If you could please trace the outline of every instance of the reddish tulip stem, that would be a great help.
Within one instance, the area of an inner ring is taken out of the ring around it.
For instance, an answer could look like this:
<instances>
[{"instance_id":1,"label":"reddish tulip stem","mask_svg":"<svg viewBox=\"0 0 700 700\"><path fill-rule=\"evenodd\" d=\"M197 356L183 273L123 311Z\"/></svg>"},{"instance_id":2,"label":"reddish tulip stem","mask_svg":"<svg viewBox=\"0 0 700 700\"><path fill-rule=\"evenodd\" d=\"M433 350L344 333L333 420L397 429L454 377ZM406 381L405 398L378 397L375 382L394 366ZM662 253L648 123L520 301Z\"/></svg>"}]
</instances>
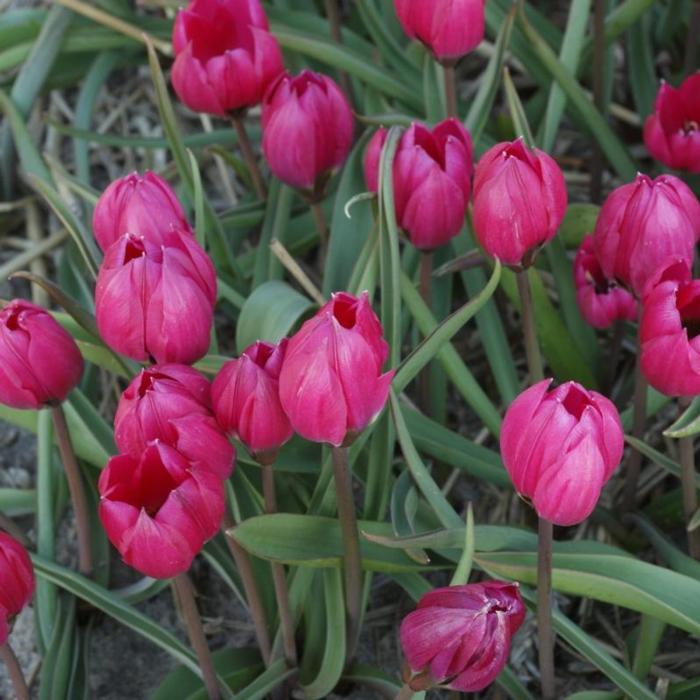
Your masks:
<instances>
[{"instance_id":1,"label":"reddish tulip stem","mask_svg":"<svg viewBox=\"0 0 700 700\"><path fill-rule=\"evenodd\" d=\"M693 437L684 437L679 440L679 447L684 517L687 525L698 510L698 502L696 482L695 457ZM690 556L697 560L700 559L700 530L696 529L687 532L688 548ZM681 397L678 401L680 415L690 406L690 400Z\"/></svg>"},{"instance_id":2,"label":"reddish tulip stem","mask_svg":"<svg viewBox=\"0 0 700 700\"><path fill-rule=\"evenodd\" d=\"M593 66L593 83L594 103L597 109L602 113L604 108L605 94L605 24L606 0L594 0L594 25L593 29L594 39ZM603 164L602 153L598 142L594 141L591 159L590 176L590 198L593 203L600 203L602 196L602 180Z\"/></svg>"},{"instance_id":3,"label":"reddish tulip stem","mask_svg":"<svg viewBox=\"0 0 700 700\"><path fill-rule=\"evenodd\" d=\"M634 438L641 439L644 431L646 420L646 405L647 383L641 368L641 343L638 330L637 337L637 351L635 369L635 383L633 407L633 427L632 434ZM641 467L642 453L633 448L628 459L623 505L623 511L632 511L636 504L637 488Z\"/></svg>"},{"instance_id":4,"label":"reddish tulip stem","mask_svg":"<svg viewBox=\"0 0 700 700\"><path fill-rule=\"evenodd\" d=\"M329 23L330 33L333 40L338 45L342 44L342 26L341 18L338 6L338 0L325 0L325 5L326 15ZM343 91L352 104L353 100L354 102L351 82L346 72L340 72L338 78Z\"/></svg>"},{"instance_id":5,"label":"reddish tulip stem","mask_svg":"<svg viewBox=\"0 0 700 700\"><path fill-rule=\"evenodd\" d=\"M410 700L415 695L415 691L412 690L408 684L404 684L400 690L395 697L395 700Z\"/></svg>"},{"instance_id":6,"label":"reddish tulip stem","mask_svg":"<svg viewBox=\"0 0 700 700\"><path fill-rule=\"evenodd\" d=\"M695 0L692 13L690 18L686 46L684 66L684 74L688 77L695 69L698 43L700 38L700 0Z\"/></svg>"},{"instance_id":7,"label":"reddish tulip stem","mask_svg":"<svg viewBox=\"0 0 700 700\"><path fill-rule=\"evenodd\" d=\"M445 92L447 116L450 117L458 117L458 109L456 87L456 77L454 64L451 63L444 65L444 74Z\"/></svg>"},{"instance_id":8,"label":"reddish tulip stem","mask_svg":"<svg viewBox=\"0 0 700 700\"><path fill-rule=\"evenodd\" d=\"M16 700L29 700L30 696L28 687L18 661L9 643L5 643L0 648L0 658L6 667L14 689Z\"/></svg>"},{"instance_id":9,"label":"reddish tulip stem","mask_svg":"<svg viewBox=\"0 0 700 700\"><path fill-rule=\"evenodd\" d=\"M312 202L309 205L319 237L319 254L318 256L320 264L322 270L324 267L327 253L328 241L328 226L325 215L321 206L320 203Z\"/></svg>"},{"instance_id":10,"label":"reddish tulip stem","mask_svg":"<svg viewBox=\"0 0 700 700\"><path fill-rule=\"evenodd\" d=\"M210 700L220 700L220 692L215 670L196 604L194 589L188 575L184 573L173 579L172 583L174 592L179 605L192 647L196 654L204 683Z\"/></svg>"},{"instance_id":11,"label":"reddish tulip stem","mask_svg":"<svg viewBox=\"0 0 700 700\"><path fill-rule=\"evenodd\" d=\"M59 450L68 484L75 516L79 553L79 569L81 574L87 577L91 577L93 570L90 536L90 522L86 496L78 464L76 459L62 406L60 404L51 407L52 416Z\"/></svg>"},{"instance_id":12,"label":"reddish tulip stem","mask_svg":"<svg viewBox=\"0 0 700 700\"><path fill-rule=\"evenodd\" d=\"M362 588L362 566L358 527L354 501L348 455L348 449L344 447L332 447L333 470L336 489L336 498L342 536L344 557L344 577L345 585L347 650L346 665L353 659L358 635L361 610Z\"/></svg>"},{"instance_id":13,"label":"reddish tulip stem","mask_svg":"<svg viewBox=\"0 0 700 700\"><path fill-rule=\"evenodd\" d=\"M295 668L298 662L295 638L294 622L290 607L286 576L284 566L278 563L271 563L273 581L280 619L280 623L285 657L286 662L289 668ZM264 500L266 513L272 514L277 512L277 504L272 463L261 463Z\"/></svg>"},{"instance_id":14,"label":"reddish tulip stem","mask_svg":"<svg viewBox=\"0 0 700 700\"><path fill-rule=\"evenodd\" d=\"M266 620L265 610L257 588L249 555L233 538L226 534L226 530L232 529L236 525L228 513L224 520L224 533L226 542L235 564L240 577L253 622L257 641L263 661L267 667L271 659L271 643Z\"/></svg>"},{"instance_id":15,"label":"reddish tulip stem","mask_svg":"<svg viewBox=\"0 0 700 700\"><path fill-rule=\"evenodd\" d=\"M260 200L265 200L267 196L267 190L250 140L248 136L244 121L241 115L231 117L237 134L239 146L253 183L254 188L257 196Z\"/></svg>"},{"instance_id":16,"label":"reddish tulip stem","mask_svg":"<svg viewBox=\"0 0 700 700\"><path fill-rule=\"evenodd\" d=\"M526 354L531 384L543 380L544 372L536 331L534 311L529 278L527 269L516 273L517 285L521 302L521 310Z\"/></svg>"},{"instance_id":17,"label":"reddish tulip stem","mask_svg":"<svg viewBox=\"0 0 700 700\"><path fill-rule=\"evenodd\" d=\"M552 599L552 560L553 526L551 522L539 517L538 538L538 568L537 591L537 608L541 694L542 700L555 700L554 651L554 640L551 615Z\"/></svg>"}]
</instances>

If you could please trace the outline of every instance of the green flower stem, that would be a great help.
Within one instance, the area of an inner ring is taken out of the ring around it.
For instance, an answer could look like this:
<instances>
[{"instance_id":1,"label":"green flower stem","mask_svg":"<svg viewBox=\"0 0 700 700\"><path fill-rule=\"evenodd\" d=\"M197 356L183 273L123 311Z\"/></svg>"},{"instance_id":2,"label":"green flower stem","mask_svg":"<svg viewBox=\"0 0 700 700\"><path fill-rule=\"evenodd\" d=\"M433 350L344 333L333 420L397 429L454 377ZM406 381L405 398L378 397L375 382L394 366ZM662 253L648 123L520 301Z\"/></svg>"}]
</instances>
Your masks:
<instances>
[{"instance_id":1,"label":"green flower stem","mask_svg":"<svg viewBox=\"0 0 700 700\"><path fill-rule=\"evenodd\" d=\"M247 133L244 120L242 115L234 115L232 118L233 124L237 134L239 146L253 183L257 197L264 202L267 196L267 190L250 140Z\"/></svg>"},{"instance_id":2,"label":"green flower stem","mask_svg":"<svg viewBox=\"0 0 700 700\"><path fill-rule=\"evenodd\" d=\"M524 270L516 273L518 291L520 296L522 312L522 319L526 353L531 385L540 381L544 378L543 365L537 338L532 297L528 271Z\"/></svg>"},{"instance_id":3,"label":"green flower stem","mask_svg":"<svg viewBox=\"0 0 700 700\"><path fill-rule=\"evenodd\" d=\"M698 501L696 483L695 456L693 436L679 439L679 452L680 458L683 505L684 516L686 524L690 523L698 508ZM697 560L700 559L700 530L696 528L687 532L688 548L690 556ZM683 414L690 404L690 399L682 398L678 400L679 414Z\"/></svg>"},{"instance_id":4,"label":"green flower stem","mask_svg":"<svg viewBox=\"0 0 700 700\"><path fill-rule=\"evenodd\" d=\"M541 694L542 700L555 700L554 649L554 640L551 609L552 603L552 559L553 527L552 523L539 517L538 538L538 567L537 590L537 609Z\"/></svg>"}]
</instances>

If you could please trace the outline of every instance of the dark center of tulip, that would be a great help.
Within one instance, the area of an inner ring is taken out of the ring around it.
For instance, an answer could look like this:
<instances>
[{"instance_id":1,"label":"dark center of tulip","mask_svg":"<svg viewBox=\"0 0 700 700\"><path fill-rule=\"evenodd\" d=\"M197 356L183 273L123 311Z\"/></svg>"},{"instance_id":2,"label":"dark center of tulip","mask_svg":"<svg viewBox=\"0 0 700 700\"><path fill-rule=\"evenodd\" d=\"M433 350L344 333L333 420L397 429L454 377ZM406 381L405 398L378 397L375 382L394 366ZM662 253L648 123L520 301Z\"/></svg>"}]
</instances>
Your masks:
<instances>
[{"instance_id":1,"label":"dark center of tulip","mask_svg":"<svg viewBox=\"0 0 700 700\"><path fill-rule=\"evenodd\" d=\"M700 131L700 126L697 121L688 119L684 123L683 128L684 134L688 134L695 131Z\"/></svg>"},{"instance_id":2,"label":"dark center of tulip","mask_svg":"<svg viewBox=\"0 0 700 700\"><path fill-rule=\"evenodd\" d=\"M427 155L439 165L441 169L445 170L445 150L440 148L434 135L426 129L417 127L414 136L416 145L423 149Z\"/></svg>"},{"instance_id":3,"label":"dark center of tulip","mask_svg":"<svg viewBox=\"0 0 700 700\"><path fill-rule=\"evenodd\" d=\"M676 305L679 312L682 326L687 332L688 339L692 339L700 335L700 294L692 295L692 286L690 285L678 293ZM687 289L691 294L684 293Z\"/></svg>"},{"instance_id":4,"label":"dark center of tulip","mask_svg":"<svg viewBox=\"0 0 700 700\"><path fill-rule=\"evenodd\" d=\"M10 330L20 330L19 316L19 312L17 310L13 310L6 319L5 323L6 327Z\"/></svg>"},{"instance_id":5,"label":"dark center of tulip","mask_svg":"<svg viewBox=\"0 0 700 700\"><path fill-rule=\"evenodd\" d=\"M504 605L500 603L492 603L489 607L487 611L489 614L493 613L504 612L508 612L509 610L508 606Z\"/></svg>"},{"instance_id":6,"label":"dark center of tulip","mask_svg":"<svg viewBox=\"0 0 700 700\"><path fill-rule=\"evenodd\" d=\"M357 305L355 300L339 295L335 300L333 307L334 318L345 328L350 329L354 327L356 323L356 317Z\"/></svg>"},{"instance_id":7,"label":"dark center of tulip","mask_svg":"<svg viewBox=\"0 0 700 700\"><path fill-rule=\"evenodd\" d=\"M263 369L274 352L274 346L263 342L258 342L253 350L246 355L257 365Z\"/></svg>"},{"instance_id":8,"label":"dark center of tulip","mask_svg":"<svg viewBox=\"0 0 700 700\"><path fill-rule=\"evenodd\" d=\"M138 397L143 398L147 392L153 389L157 380L168 379L167 375L149 371L144 371L141 375L141 380L138 389Z\"/></svg>"},{"instance_id":9,"label":"dark center of tulip","mask_svg":"<svg viewBox=\"0 0 700 700\"><path fill-rule=\"evenodd\" d=\"M579 421L585 409L590 404L586 394L575 386L572 386L567 393L562 402L563 407L575 418Z\"/></svg>"},{"instance_id":10,"label":"dark center of tulip","mask_svg":"<svg viewBox=\"0 0 700 700\"><path fill-rule=\"evenodd\" d=\"M603 295L608 293L615 285L606 278L597 264L593 264L593 266L589 267L585 273L587 281L594 286L595 293L598 295Z\"/></svg>"},{"instance_id":11,"label":"dark center of tulip","mask_svg":"<svg viewBox=\"0 0 700 700\"><path fill-rule=\"evenodd\" d=\"M148 465L148 469L144 470L140 484L140 507L144 509L150 517L155 517L166 502L171 493L181 485L183 479L178 479L162 465L162 463Z\"/></svg>"},{"instance_id":12,"label":"dark center of tulip","mask_svg":"<svg viewBox=\"0 0 700 700\"><path fill-rule=\"evenodd\" d=\"M127 242L124 253L124 264L144 256L145 254L145 246L141 240L130 237Z\"/></svg>"}]
</instances>

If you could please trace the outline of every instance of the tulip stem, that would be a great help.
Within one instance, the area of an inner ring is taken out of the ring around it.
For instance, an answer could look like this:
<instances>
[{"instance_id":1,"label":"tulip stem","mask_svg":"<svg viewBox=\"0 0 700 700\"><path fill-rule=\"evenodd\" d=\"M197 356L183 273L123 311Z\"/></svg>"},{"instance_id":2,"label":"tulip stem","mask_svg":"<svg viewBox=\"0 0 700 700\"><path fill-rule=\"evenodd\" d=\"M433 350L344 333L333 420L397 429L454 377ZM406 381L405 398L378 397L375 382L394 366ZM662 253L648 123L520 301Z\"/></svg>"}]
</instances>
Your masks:
<instances>
[{"instance_id":1,"label":"tulip stem","mask_svg":"<svg viewBox=\"0 0 700 700\"><path fill-rule=\"evenodd\" d=\"M632 436L638 440L642 438L646 421L647 383L641 368L641 342L638 330L637 335L637 349L635 369L635 384L633 406L633 425ZM642 453L633 448L628 459L626 480L623 501L623 510L627 512L633 510L636 504L637 489L641 466Z\"/></svg>"},{"instance_id":2,"label":"tulip stem","mask_svg":"<svg viewBox=\"0 0 700 700\"><path fill-rule=\"evenodd\" d=\"M194 588L187 573L183 573L174 578L172 583L175 596L180 608L191 644L196 654L204 683L210 700L220 700L221 697L215 670L195 600Z\"/></svg>"},{"instance_id":3,"label":"tulip stem","mask_svg":"<svg viewBox=\"0 0 700 700\"><path fill-rule=\"evenodd\" d=\"M76 457L73 448L68 428L61 404L51 407L52 416L59 450L68 484L76 521L79 555L79 569L81 574L91 578L93 570L90 535L90 521L85 491Z\"/></svg>"},{"instance_id":4,"label":"tulip stem","mask_svg":"<svg viewBox=\"0 0 700 700\"><path fill-rule=\"evenodd\" d=\"M414 697L415 691L411 689L408 684L404 684L400 690L395 697L395 700L409 700Z\"/></svg>"},{"instance_id":5,"label":"tulip stem","mask_svg":"<svg viewBox=\"0 0 700 700\"><path fill-rule=\"evenodd\" d=\"M420 258L420 294L427 308L431 310L432 304L432 285L433 263L433 252L421 251ZM430 371L429 367L425 367L420 373L418 383L418 402L421 409L426 415L430 415Z\"/></svg>"},{"instance_id":6,"label":"tulip stem","mask_svg":"<svg viewBox=\"0 0 700 700\"><path fill-rule=\"evenodd\" d=\"M537 590L537 610L539 645L539 654L541 693L542 700L554 700L555 696L554 655L554 641L551 616L552 598L552 560L553 524L547 520L539 517L538 538L538 567Z\"/></svg>"},{"instance_id":7,"label":"tulip stem","mask_svg":"<svg viewBox=\"0 0 700 700\"><path fill-rule=\"evenodd\" d=\"M16 700L29 700L30 696L28 687L18 661L8 642L0 646L0 658L4 663L6 667L14 689Z\"/></svg>"},{"instance_id":8,"label":"tulip stem","mask_svg":"<svg viewBox=\"0 0 700 700\"><path fill-rule=\"evenodd\" d=\"M684 75L689 76L694 70L696 66L696 60L698 43L700 36L700 0L695 0L692 13L690 18L686 46L684 66Z\"/></svg>"},{"instance_id":9,"label":"tulip stem","mask_svg":"<svg viewBox=\"0 0 700 700\"><path fill-rule=\"evenodd\" d=\"M444 73L445 93L447 117L458 117L458 110L456 88L456 80L455 67L453 63L444 65Z\"/></svg>"},{"instance_id":10,"label":"tulip stem","mask_svg":"<svg viewBox=\"0 0 700 700\"><path fill-rule=\"evenodd\" d=\"M344 570L346 613L347 620L346 629L347 644L346 665L353 659L359 630L362 594L362 566L358 527L353 494L347 447L332 447L333 470L336 489L336 497L342 535L344 558Z\"/></svg>"},{"instance_id":11,"label":"tulip stem","mask_svg":"<svg viewBox=\"0 0 700 700\"><path fill-rule=\"evenodd\" d=\"M593 62L593 83L594 103L596 107L602 114L605 106L605 17L607 0L594 0L594 18L593 37L594 41ZM602 185L603 161L601 149L597 141L593 142L590 170L590 198L593 203L599 204L602 198Z\"/></svg>"},{"instance_id":12,"label":"tulip stem","mask_svg":"<svg viewBox=\"0 0 700 700\"><path fill-rule=\"evenodd\" d=\"M342 39L341 18L338 6L338 0L325 0L325 8L330 30L330 34L334 42L339 45L343 44ZM347 73L340 71L338 77L344 93L351 103L354 102L353 95L352 86Z\"/></svg>"},{"instance_id":13,"label":"tulip stem","mask_svg":"<svg viewBox=\"0 0 700 700\"><path fill-rule=\"evenodd\" d=\"M679 439L679 448L684 516L686 524L690 523L698 508L695 462L694 442L692 436ZM687 533L689 555L696 560L700 559L700 530L696 528ZM690 406L690 400L684 397L678 399L679 413L681 414Z\"/></svg>"},{"instance_id":14,"label":"tulip stem","mask_svg":"<svg viewBox=\"0 0 700 700\"><path fill-rule=\"evenodd\" d=\"M284 566L278 563L272 563L273 583L279 612L285 659L289 668L295 668L298 662L293 618L291 613L287 583ZM277 504L272 463L261 463L264 500L266 513L272 514L277 512Z\"/></svg>"},{"instance_id":15,"label":"tulip stem","mask_svg":"<svg viewBox=\"0 0 700 700\"><path fill-rule=\"evenodd\" d=\"M523 270L516 273L517 285L521 302L521 310L526 354L531 384L541 381L544 376L543 365L537 338L531 289L527 270Z\"/></svg>"},{"instance_id":16,"label":"tulip stem","mask_svg":"<svg viewBox=\"0 0 700 700\"><path fill-rule=\"evenodd\" d=\"M242 583L254 626L256 637L264 665L269 666L271 658L271 643L266 621L265 610L257 588L250 558L247 551L232 537L225 532L235 527L235 522L228 513L224 519L224 530L225 540L234 561Z\"/></svg>"},{"instance_id":17,"label":"tulip stem","mask_svg":"<svg viewBox=\"0 0 700 700\"><path fill-rule=\"evenodd\" d=\"M248 136L244 121L242 115L233 115L232 120L237 134L239 146L253 183L254 188L258 198L264 201L267 196L267 190L250 140Z\"/></svg>"},{"instance_id":18,"label":"tulip stem","mask_svg":"<svg viewBox=\"0 0 700 700\"><path fill-rule=\"evenodd\" d=\"M309 205L319 237L319 250L318 259L322 271L325 264L328 244L328 226L325 215L321 206L320 203L312 202Z\"/></svg>"}]
</instances>

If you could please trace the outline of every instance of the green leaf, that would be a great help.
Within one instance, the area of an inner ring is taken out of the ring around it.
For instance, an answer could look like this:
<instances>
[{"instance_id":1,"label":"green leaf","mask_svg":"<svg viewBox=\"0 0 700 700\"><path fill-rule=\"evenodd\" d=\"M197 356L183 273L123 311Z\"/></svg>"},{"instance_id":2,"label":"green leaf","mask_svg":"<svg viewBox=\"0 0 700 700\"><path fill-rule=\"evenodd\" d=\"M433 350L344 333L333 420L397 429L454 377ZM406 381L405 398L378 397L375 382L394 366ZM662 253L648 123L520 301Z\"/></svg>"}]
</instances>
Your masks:
<instances>
[{"instance_id":1,"label":"green leaf","mask_svg":"<svg viewBox=\"0 0 700 700\"><path fill-rule=\"evenodd\" d=\"M57 618L54 622L53 634L42 660L40 689L39 700L49 700L66 697L73 663L74 639L76 630L75 611L75 598L66 596L61 598Z\"/></svg>"},{"instance_id":2,"label":"green leaf","mask_svg":"<svg viewBox=\"0 0 700 700\"><path fill-rule=\"evenodd\" d=\"M511 668L506 666L496 679L496 683L508 693L509 697L513 700L534 700L534 696L531 695L523 683L517 677Z\"/></svg>"},{"instance_id":3,"label":"green leaf","mask_svg":"<svg viewBox=\"0 0 700 700\"><path fill-rule=\"evenodd\" d=\"M276 688L295 673L295 669L288 669L283 659L279 659L276 661L272 662L268 668L254 681L235 695L235 700L262 700L266 697Z\"/></svg>"},{"instance_id":4,"label":"green leaf","mask_svg":"<svg viewBox=\"0 0 700 700\"><path fill-rule=\"evenodd\" d=\"M474 553L475 551L475 530L473 509L470 501L467 510L467 515L465 531L465 540L463 550L458 565L450 582L450 586L465 585L468 581L471 573Z\"/></svg>"},{"instance_id":5,"label":"green leaf","mask_svg":"<svg viewBox=\"0 0 700 700\"><path fill-rule=\"evenodd\" d=\"M629 435L625 435L625 441L632 447L640 452L656 464L667 471L680 479L681 475L681 468L679 464L670 458L651 447L644 442ZM696 485L700 491L700 475L696 475Z\"/></svg>"},{"instance_id":6,"label":"green leaf","mask_svg":"<svg viewBox=\"0 0 700 700\"><path fill-rule=\"evenodd\" d=\"M6 488L0 488L0 512L10 517L14 517L35 512L37 495L36 490L32 489Z\"/></svg>"},{"instance_id":7,"label":"green leaf","mask_svg":"<svg viewBox=\"0 0 700 700\"><path fill-rule=\"evenodd\" d=\"M577 249L581 244L585 236L593 232L600 211L600 207L594 204L582 203L571 203L567 208L566 214L560 228L558 234L567 249Z\"/></svg>"},{"instance_id":8,"label":"green leaf","mask_svg":"<svg viewBox=\"0 0 700 700\"><path fill-rule=\"evenodd\" d=\"M366 664L359 663L355 663L344 673L342 679L347 682L356 685L361 685L374 691L383 697L394 697L399 691L401 686L398 682L388 675L380 670Z\"/></svg>"},{"instance_id":9,"label":"green leaf","mask_svg":"<svg viewBox=\"0 0 700 700\"><path fill-rule=\"evenodd\" d=\"M649 13L645 13L629 29L627 33L627 57L630 85L637 111L642 121L653 111L658 86L657 82L655 64L655 56L652 32L652 18Z\"/></svg>"},{"instance_id":10,"label":"green leaf","mask_svg":"<svg viewBox=\"0 0 700 700\"><path fill-rule=\"evenodd\" d=\"M236 345L239 353L243 352L249 345L259 340L277 343L290 332L303 316L315 306L313 302L284 282L276 280L263 283L255 289L247 299L241 311L236 330Z\"/></svg>"},{"instance_id":11,"label":"green leaf","mask_svg":"<svg viewBox=\"0 0 700 700\"><path fill-rule=\"evenodd\" d=\"M516 135L523 138L526 144L531 148L535 145L534 138L524 109L511 78L509 69L506 67L503 71L503 81L506 99Z\"/></svg>"},{"instance_id":12,"label":"green leaf","mask_svg":"<svg viewBox=\"0 0 700 700\"><path fill-rule=\"evenodd\" d=\"M674 423L663 432L664 436L678 439L693 436L700 432L700 398L694 398L690 405Z\"/></svg>"}]
</instances>

